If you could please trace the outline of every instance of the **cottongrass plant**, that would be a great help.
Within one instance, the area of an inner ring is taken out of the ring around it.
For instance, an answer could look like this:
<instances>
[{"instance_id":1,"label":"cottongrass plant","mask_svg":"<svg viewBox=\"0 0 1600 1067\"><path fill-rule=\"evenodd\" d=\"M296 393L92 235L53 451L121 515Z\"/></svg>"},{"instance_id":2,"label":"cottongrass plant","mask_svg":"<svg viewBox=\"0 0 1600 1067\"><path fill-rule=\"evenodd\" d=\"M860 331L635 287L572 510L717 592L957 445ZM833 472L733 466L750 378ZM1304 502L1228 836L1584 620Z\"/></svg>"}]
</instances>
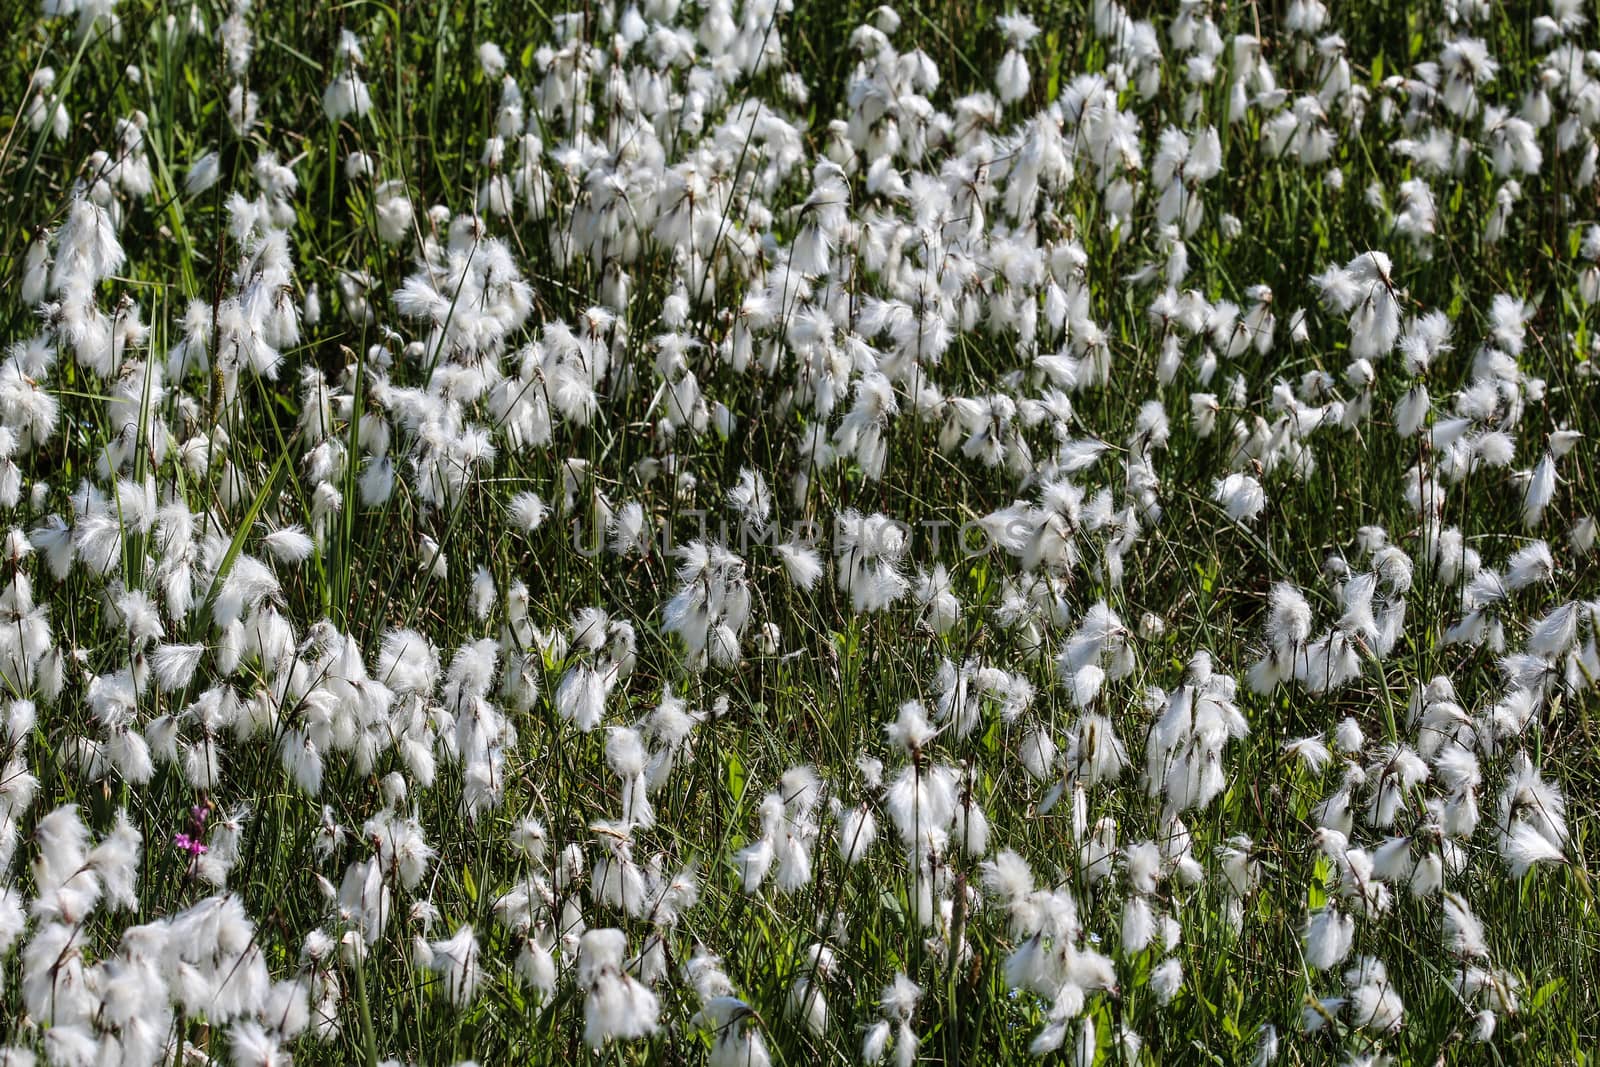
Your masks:
<instances>
[{"instance_id":1,"label":"cottongrass plant","mask_svg":"<svg viewBox=\"0 0 1600 1067\"><path fill-rule=\"evenodd\" d=\"M347 1064L945 1062L1580 1063L1600 1036L1593 860L1600 624L1595 479L1600 83L1592 11L1567 0L1512 11L1478 0L1369 5L1074 2L934 11L761 0L606 0L568 10L72 0L10 1L0 140L0 513L0 1065Z\"/></svg>"}]
</instances>

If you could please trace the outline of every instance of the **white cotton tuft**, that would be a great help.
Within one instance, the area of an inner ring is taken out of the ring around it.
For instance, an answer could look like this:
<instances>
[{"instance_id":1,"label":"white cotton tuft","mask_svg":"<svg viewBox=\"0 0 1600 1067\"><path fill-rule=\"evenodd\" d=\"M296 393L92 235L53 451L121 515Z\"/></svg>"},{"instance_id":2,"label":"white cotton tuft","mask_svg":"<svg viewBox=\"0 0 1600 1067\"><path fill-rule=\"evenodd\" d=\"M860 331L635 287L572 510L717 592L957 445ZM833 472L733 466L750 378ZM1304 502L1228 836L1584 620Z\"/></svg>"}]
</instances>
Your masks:
<instances>
[{"instance_id":1,"label":"white cotton tuft","mask_svg":"<svg viewBox=\"0 0 1600 1067\"><path fill-rule=\"evenodd\" d=\"M1522 496L1522 519L1524 527L1531 530L1541 524L1545 510L1553 500L1557 484L1554 455L1547 452L1529 474Z\"/></svg>"},{"instance_id":2,"label":"white cotton tuft","mask_svg":"<svg viewBox=\"0 0 1600 1067\"><path fill-rule=\"evenodd\" d=\"M151 656L151 662L158 685L162 690L170 693L180 691L189 685L206 651L206 647L200 644L186 645L165 644L157 646Z\"/></svg>"},{"instance_id":3,"label":"white cotton tuft","mask_svg":"<svg viewBox=\"0 0 1600 1067\"><path fill-rule=\"evenodd\" d=\"M1266 507L1267 499L1264 490L1259 481L1249 475L1235 473L1214 482L1212 498L1223 506L1229 518L1242 526L1253 522Z\"/></svg>"}]
</instances>

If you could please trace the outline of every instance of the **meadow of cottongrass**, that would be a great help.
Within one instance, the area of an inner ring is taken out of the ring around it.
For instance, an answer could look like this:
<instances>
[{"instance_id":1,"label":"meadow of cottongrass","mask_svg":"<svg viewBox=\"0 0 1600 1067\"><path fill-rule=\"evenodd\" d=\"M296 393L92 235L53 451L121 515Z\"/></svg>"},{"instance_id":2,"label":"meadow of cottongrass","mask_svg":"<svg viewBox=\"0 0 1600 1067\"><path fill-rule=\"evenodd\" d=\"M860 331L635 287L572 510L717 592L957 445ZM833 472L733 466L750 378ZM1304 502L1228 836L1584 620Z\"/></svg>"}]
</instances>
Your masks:
<instances>
[{"instance_id":1,"label":"meadow of cottongrass","mask_svg":"<svg viewBox=\"0 0 1600 1067\"><path fill-rule=\"evenodd\" d=\"M161 0L5 0L0 129L0 567L0 1065L190 1064L865 1063L1589 1063L1600 1036L1600 930L1590 869L1600 764L1594 303L1600 299L1600 51L1591 4L1478 0L893 6L765 0L303 4Z\"/></svg>"}]
</instances>

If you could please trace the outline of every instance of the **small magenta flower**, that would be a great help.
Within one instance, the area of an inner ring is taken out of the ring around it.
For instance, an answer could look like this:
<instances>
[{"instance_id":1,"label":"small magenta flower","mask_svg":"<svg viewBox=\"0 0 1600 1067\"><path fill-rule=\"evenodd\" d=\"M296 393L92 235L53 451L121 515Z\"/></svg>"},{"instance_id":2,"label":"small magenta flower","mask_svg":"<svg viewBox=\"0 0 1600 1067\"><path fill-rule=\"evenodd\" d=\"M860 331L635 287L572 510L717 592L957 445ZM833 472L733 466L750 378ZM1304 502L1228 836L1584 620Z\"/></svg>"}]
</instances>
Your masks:
<instances>
[{"instance_id":1,"label":"small magenta flower","mask_svg":"<svg viewBox=\"0 0 1600 1067\"><path fill-rule=\"evenodd\" d=\"M204 855L207 851L207 846L202 842L186 833L179 832L173 836L173 843L180 849L189 853L193 856Z\"/></svg>"},{"instance_id":2,"label":"small magenta flower","mask_svg":"<svg viewBox=\"0 0 1600 1067\"><path fill-rule=\"evenodd\" d=\"M179 849L188 853L193 857L204 855L208 850L201 838L211 810L209 803L203 803L190 808L192 833L180 832L174 834L173 843Z\"/></svg>"}]
</instances>

